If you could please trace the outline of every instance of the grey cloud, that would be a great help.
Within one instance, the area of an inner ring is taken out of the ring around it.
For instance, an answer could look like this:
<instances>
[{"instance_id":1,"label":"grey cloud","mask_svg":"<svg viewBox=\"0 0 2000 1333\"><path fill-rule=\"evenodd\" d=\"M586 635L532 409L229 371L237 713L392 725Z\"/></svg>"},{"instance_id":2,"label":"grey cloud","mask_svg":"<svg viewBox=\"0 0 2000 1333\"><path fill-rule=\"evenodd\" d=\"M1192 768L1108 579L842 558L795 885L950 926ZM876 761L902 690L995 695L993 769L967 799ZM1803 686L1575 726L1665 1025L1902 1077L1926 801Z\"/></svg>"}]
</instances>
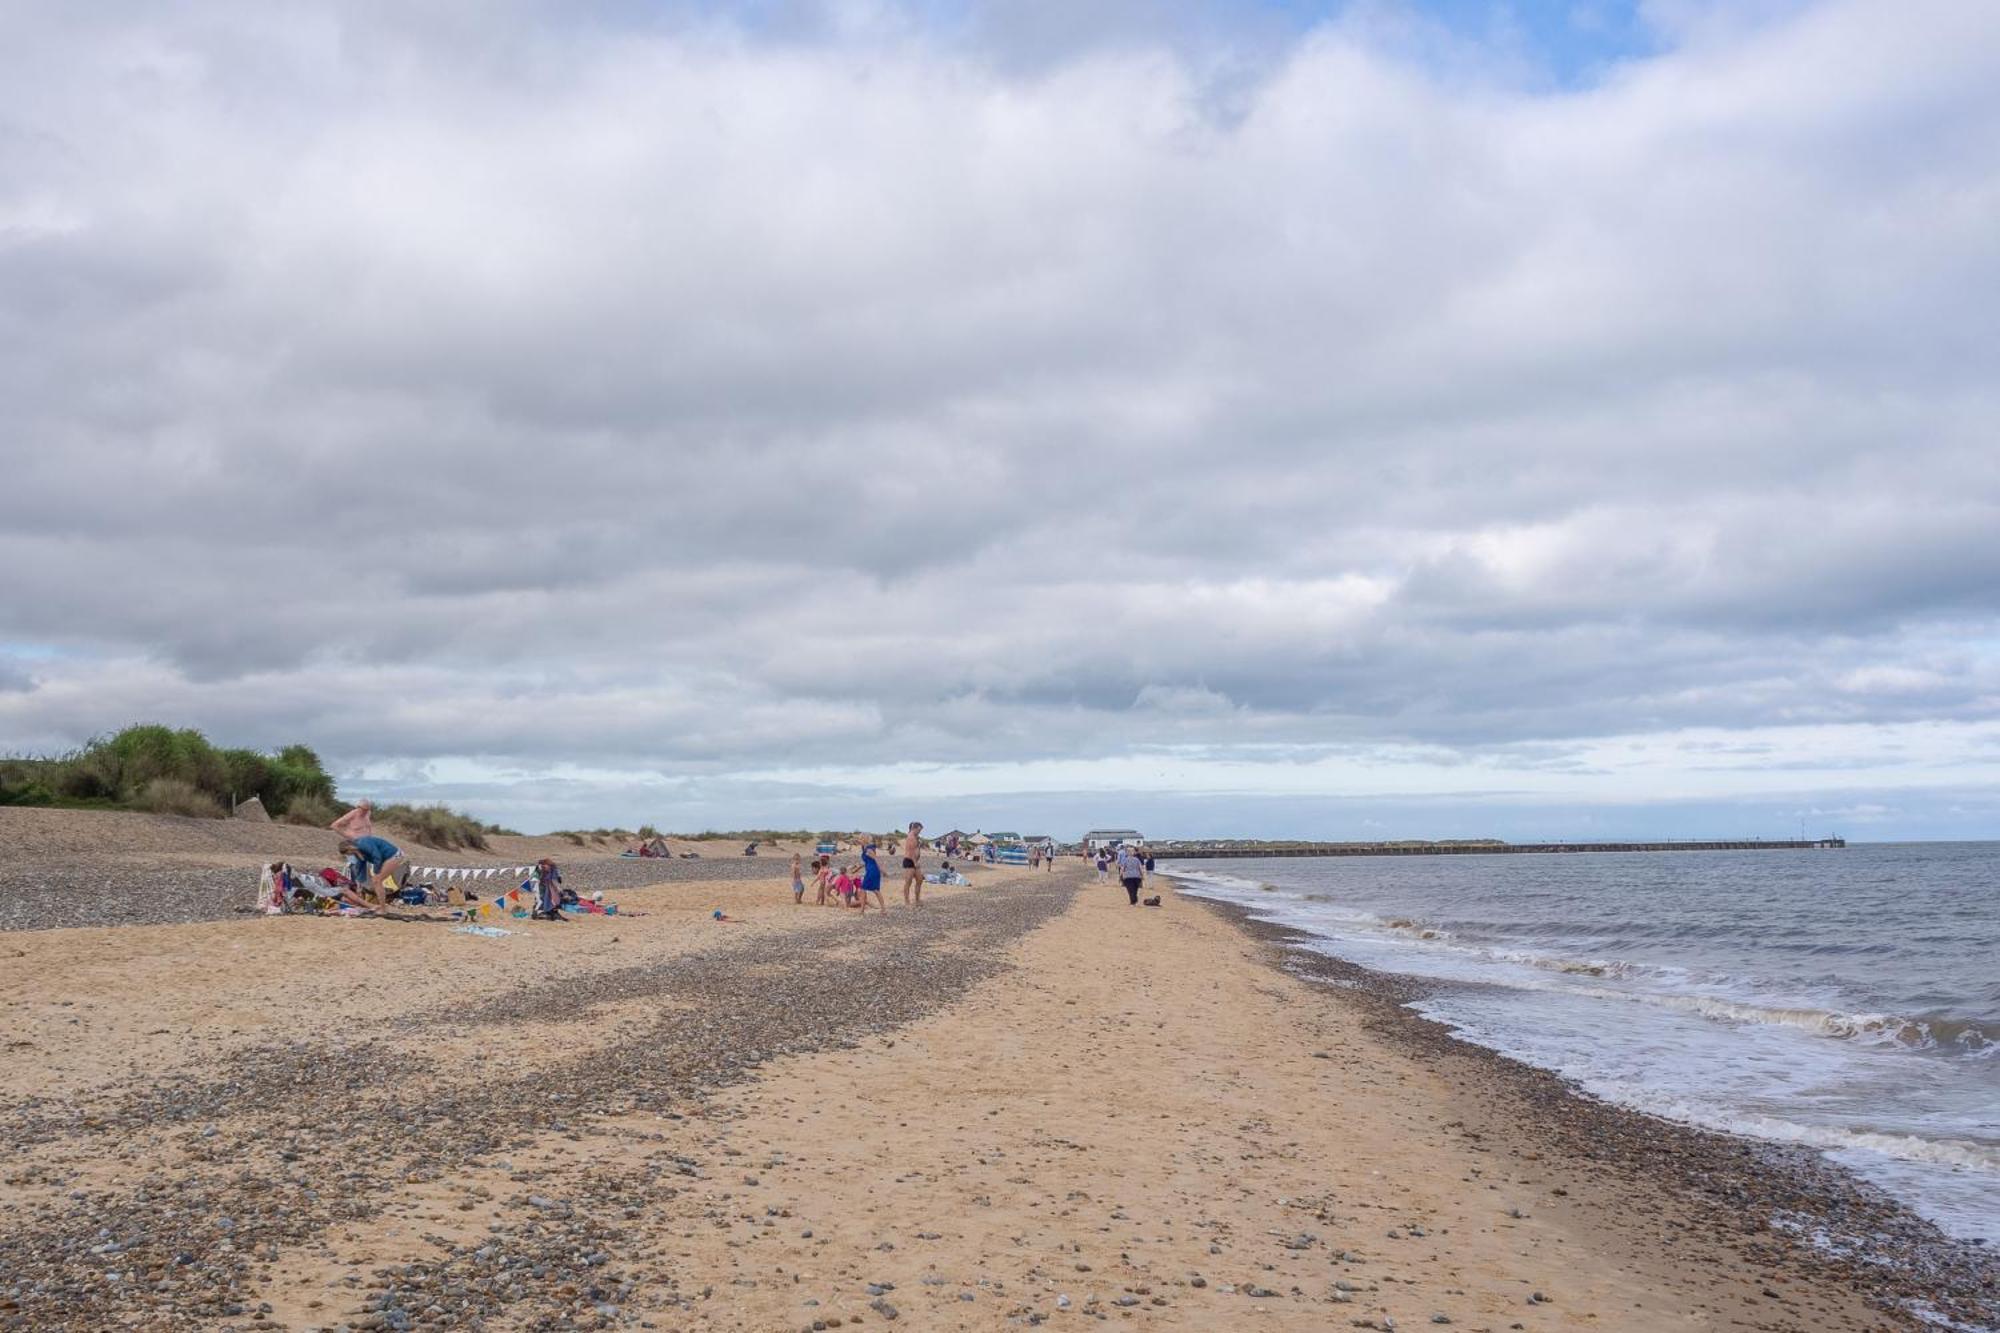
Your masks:
<instances>
[{"instance_id":1,"label":"grey cloud","mask_svg":"<svg viewBox=\"0 0 2000 1333\"><path fill-rule=\"evenodd\" d=\"M533 768L564 759L713 777L749 767L1120 754L1136 746L1424 744L1450 757L1648 729L1994 717L1996 456L1996 315L1966 294L2000 287L1996 66L1979 5L1937 2L1903 14L1832 2L1723 30L1692 8L1657 20L1686 44L1560 96L1447 77L1383 50L1375 15L1300 31L1244 30L1191 3L1164 30L1110 10L978 6L945 34L887 7L856 27L807 6L734 27L693 12L346 8L249 15L227 6L11 15L0 123L0 635L77 652L11 684L0 739L82 735L141 716L187 717L236 739L311 739L350 765L454 753Z\"/></svg>"}]
</instances>

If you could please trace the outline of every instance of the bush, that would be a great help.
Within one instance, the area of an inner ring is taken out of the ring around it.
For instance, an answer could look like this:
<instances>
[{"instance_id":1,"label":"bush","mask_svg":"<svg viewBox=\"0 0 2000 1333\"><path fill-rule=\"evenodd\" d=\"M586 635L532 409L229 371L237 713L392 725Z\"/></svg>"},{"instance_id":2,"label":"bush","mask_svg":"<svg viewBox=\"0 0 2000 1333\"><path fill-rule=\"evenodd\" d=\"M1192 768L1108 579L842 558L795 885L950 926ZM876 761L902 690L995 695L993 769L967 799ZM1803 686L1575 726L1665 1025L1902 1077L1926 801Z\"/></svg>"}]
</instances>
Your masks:
<instances>
[{"instance_id":1,"label":"bush","mask_svg":"<svg viewBox=\"0 0 2000 1333\"><path fill-rule=\"evenodd\" d=\"M155 723L125 728L106 740L92 742L84 748L101 757L101 766L122 796L144 791L155 778L174 779L213 797L227 791L228 773L226 761L197 729L175 730Z\"/></svg>"},{"instance_id":2,"label":"bush","mask_svg":"<svg viewBox=\"0 0 2000 1333\"><path fill-rule=\"evenodd\" d=\"M327 827L343 813L342 807L333 801L316 795L294 797L280 818L286 823L314 827Z\"/></svg>"},{"instance_id":3,"label":"bush","mask_svg":"<svg viewBox=\"0 0 2000 1333\"><path fill-rule=\"evenodd\" d=\"M45 781L45 762L26 760L0 760L0 805L37 806L54 805L57 801L57 794Z\"/></svg>"},{"instance_id":4,"label":"bush","mask_svg":"<svg viewBox=\"0 0 2000 1333\"><path fill-rule=\"evenodd\" d=\"M211 818L224 818L227 812L218 799L187 781L173 777L155 777L148 781L131 803L134 808L154 813Z\"/></svg>"},{"instance_id":5,"label":"bush","mask_svg":"<svg viewBox=\"0 0 2000 1333\"><path fill-rule=\"evenodd\" d=\"M478 821L440 805L414 807L403 804L376 807L374 817L377 822L404 830L417 841L429 846L444 849L488 849L485 826Z\"/></svg>"},{"instance_id":6,"label":"bush","mask_svg":"<svg viewBox=\"0 0 2000 1333\"><path fill-rule=\"evenodd\" d=\"M207 816L225 812L229 802L258 798L273 817L298 825L326 826L346 808L337 803L335 785L316 752L306 745L288 745L272 755L249 749L217 749L198 731L145 723L92 739L79 749L56 757L0 757L0 804L43 804L121 808ZM393 806L378 811L378 817L410 830L420 841L442 848L486 848L485 835L505 831L441 807Z\"/></svg>"}]
</instances>

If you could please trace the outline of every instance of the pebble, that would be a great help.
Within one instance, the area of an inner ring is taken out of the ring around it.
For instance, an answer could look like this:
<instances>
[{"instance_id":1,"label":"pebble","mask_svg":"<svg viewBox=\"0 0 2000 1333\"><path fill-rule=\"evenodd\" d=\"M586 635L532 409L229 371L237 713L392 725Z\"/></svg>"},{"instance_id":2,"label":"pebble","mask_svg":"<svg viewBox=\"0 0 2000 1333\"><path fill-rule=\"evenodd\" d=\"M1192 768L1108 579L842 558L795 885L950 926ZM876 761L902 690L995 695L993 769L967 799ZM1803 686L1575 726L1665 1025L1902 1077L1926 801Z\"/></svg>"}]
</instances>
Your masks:
<instances>
[{"instance_id":1,"label":"pebble","mask_svg":"<svg viewBox=\"0 0 2000 1333\"><path fill-rule=\"evenodd\" d=\"M714 1089L755 1077L743 1059L853 1046L852 994L870 994L870 1031L887 1031L933 1012L1006 967L1007 945L1067 906L1075 889L1060 880L998 895L948 899L926 914L893 914L871 930L864 949L832 958L808 931L727 940L659 962L527 977L505 994L510 1008L589 1022L600 1004L653 1002L660 1018L521 1072L445 1071L407 1045L331 1032L289 1036L159 1073L86 1106L31 1102L10 1105L10 1144L63 1144L63 1154L87 1158L158 1130L193 1130L184 1164L107 1190L21 1191L0 1229L0 1327L184 1327L242 1318L259 1303L260 1263L313 1252L341 1229L375 1218L413 1184L458 1178L470 1167L507 1169L523 1185L539 1175L507 1166L510 1150L545 1140L557 1121L583 1129L608 1110L674 1119ZM526 1191L477 1238L426 1237L403 1262L349 1273L355 1296L371 1303L327 1324L376 1329L611 1326L633 1321L633 1296L661 1282L630 1249L632 1212L671 1181L700 1177L698 1161L661 1154L642 1169L562 1172L563 1191ZM385 1021L415 1034L433 1030L435 1016L418 1013ZM247 897L248 876L225 871L235 900ZM176 903L177 895L132 891L126 900ZM875 1317L898 1319L894 1305L876 1296ZM757 872L776 879L787 865L774 858Z\"/></svg>"}]
</instances>

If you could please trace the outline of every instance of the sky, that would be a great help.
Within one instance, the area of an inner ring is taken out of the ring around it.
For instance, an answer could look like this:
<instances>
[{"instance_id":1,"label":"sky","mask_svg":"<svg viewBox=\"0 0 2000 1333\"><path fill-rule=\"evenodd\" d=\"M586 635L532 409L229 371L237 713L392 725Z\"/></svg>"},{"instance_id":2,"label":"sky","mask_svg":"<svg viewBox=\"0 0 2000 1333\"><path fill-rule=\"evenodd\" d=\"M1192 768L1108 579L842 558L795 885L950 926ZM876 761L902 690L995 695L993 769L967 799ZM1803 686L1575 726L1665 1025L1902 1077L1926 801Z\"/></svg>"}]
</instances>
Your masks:
<instances>
[{"instance_id":1,"label":"sky","mask_svg":"<svg viewBox=\"0 0 2000 1333\"><path fill-rule=\"evenodd\" d=\"M1987 0L1429 0L818 0L174 5L109 2L0 8L0 751L45 753L142 719L197 726L224 745L315 745L352 799L440 800L514 827L948 827L1292 837L2000 837L2000 44Z\"/></svg>"}]
</instances>

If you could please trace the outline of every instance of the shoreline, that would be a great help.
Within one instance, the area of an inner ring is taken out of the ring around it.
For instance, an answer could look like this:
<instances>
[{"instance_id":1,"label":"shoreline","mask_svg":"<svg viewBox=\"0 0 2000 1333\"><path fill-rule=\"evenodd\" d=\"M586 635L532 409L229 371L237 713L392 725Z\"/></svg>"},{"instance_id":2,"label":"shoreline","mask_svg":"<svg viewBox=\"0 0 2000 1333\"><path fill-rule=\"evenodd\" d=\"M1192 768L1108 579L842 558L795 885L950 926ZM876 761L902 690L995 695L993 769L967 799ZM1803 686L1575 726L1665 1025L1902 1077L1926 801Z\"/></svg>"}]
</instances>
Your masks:
<instances>
[{"instance_id":1,"label":"shoreline","mask_svg":"<svg viewBox=\"0 0 2000 1333\"><path fill-rule=\"evenodd\" d=\"M1547 1151L1587 1164L1622 1186L1670 1190L1720 1234L1740 1233L1734 1247L1751 1261L1787 1270L1803 1281L1849 1284L1886 1310L1945 1317L1970 1328L2000 1327L2000 1254L1951 1237L1882 1190L1810 1147L1783 1144L1684 1124L1599 1098L1560 1075L1458 1036L1450 1026L1406 1007L1437 988L1437 983L1360 966L1304 947L1314 938L1308 931L1255 918L1250 906L1199 895L1183 894L1269 948L1271 967L1336 991L1363 1011L1370 1029L1435 1063L1475 1065L1507 1102L1515 1128Z\"/></svg>"}]
</instances>

